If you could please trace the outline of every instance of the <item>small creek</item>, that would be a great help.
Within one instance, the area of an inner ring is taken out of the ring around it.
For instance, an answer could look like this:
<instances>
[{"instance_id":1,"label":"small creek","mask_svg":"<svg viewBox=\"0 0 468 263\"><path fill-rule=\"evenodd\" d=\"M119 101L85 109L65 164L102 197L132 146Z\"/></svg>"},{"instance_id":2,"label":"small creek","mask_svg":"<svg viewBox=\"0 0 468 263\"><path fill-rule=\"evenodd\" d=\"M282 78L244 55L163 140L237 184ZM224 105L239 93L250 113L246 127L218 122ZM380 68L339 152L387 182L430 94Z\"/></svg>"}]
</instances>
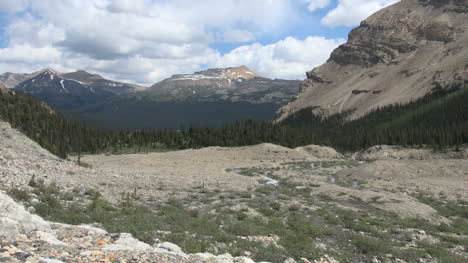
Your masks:
<instances>
[{"instance_id":1,"label":"small creek","mask_svg":"<svg viewBox=\"0 0 468 263\"><path fill-rule=\"evenodd\" d=\"M267 185L272 185L277 186L279 183L279 181L262 174L258 173L253 173L256 175L260 177L265 180Z\"/></svg>"}]
</instances>

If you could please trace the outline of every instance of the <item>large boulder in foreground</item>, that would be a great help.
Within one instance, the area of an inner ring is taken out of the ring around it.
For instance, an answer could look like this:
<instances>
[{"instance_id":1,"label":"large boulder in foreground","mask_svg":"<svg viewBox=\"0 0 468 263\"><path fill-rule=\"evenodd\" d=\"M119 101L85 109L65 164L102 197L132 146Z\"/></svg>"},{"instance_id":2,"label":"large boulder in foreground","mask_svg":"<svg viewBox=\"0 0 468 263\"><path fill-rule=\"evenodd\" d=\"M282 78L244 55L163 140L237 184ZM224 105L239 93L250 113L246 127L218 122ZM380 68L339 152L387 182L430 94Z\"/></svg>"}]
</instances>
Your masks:
<instances>
[{"instance_id":1,"label":"large boulder in foreground","mask_svg":"<svg viewBox=\"0 0 468 263\"><path fill-rule=\"evenodd\" d=\"M29 233L33 231L40 231L48 233L52 233L52 229L48 223L38 216L30 214L29 212L24 209L24 207L18 204L12 199L4 193L0 192L0 235L8 239L17 239L20 235Z\"/></svg>"}]
</instances>

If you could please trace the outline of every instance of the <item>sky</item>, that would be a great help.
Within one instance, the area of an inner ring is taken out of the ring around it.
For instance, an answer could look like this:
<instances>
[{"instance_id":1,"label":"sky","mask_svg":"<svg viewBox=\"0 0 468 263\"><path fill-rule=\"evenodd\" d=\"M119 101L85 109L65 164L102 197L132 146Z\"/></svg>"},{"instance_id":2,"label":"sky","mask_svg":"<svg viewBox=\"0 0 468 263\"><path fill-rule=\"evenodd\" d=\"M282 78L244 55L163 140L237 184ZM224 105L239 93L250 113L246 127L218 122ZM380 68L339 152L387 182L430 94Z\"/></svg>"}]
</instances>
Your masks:
<instances>
[{"instance_id":1,"label":"sky","mask_svg":"<svg viewBox=\"0 0 468 263\"><path fill-rule=\"evenodd\" d=\"M285 79L305 79L305 73L325 62L336 47L346 42L348 32L368 16L399 0L0 0L0 72L32 72L49 67L62 72L68 72L82 69L111 79L146 85L151 85L174 74L187 74L213 67L227 67L244 65L266 77Z\"/></svg>"}]
</instances>

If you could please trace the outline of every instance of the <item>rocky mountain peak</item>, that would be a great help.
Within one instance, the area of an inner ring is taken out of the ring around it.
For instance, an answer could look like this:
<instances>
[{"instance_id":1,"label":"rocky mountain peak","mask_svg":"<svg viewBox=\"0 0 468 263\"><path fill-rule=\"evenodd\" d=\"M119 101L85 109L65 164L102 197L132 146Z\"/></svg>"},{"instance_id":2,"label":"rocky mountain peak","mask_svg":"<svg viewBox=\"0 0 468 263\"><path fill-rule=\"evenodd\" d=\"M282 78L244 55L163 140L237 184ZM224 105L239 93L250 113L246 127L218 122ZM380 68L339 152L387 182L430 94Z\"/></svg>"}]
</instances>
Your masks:
<instances>
[{"instance_id":1,"label":"rocky mountain peak","mask_svg":"<svg viewBox=\"0 0 468 263\"><path fill-rule=\"evenodd\" d=\"M160 101L183 101L187 100L194 101L224 101L237 102L242 101L252 103L272 103L282 105L288 102L299 88L299 81L289 80L273 80L262 77L258 74L245 66L238 67L218 68L213 68L191 74L179 74L155 84L146 91L149 95L146 97L153 97Z\"/></svg>"},{"instance_id":2,"label":"rocky mountain peak","mask_svg":"<svg viewBox=\"0 0 468 263\"><path fill-rule=\"evenodd\" d=\"M43 70L31 73L17 73L7 72L1 75L0 76L0 83L4 85L7 89L12 89L22 82L26 80L34 77L43 72Z\"/></svg>"},{"instance_id":3,"label":"rocky mountain peak","mask_svg":"<svg viewBox=\"0 0 468 263\"><path fill-rule=\"evenodd\" d=\"M58 76L62 74L62 73L59 72L51 68L46 68L44 69L39 71L41 75L42 74L45 74L54 75Z\"/></svg>"},{"instance_id":4,"label":"rocky mountain peak","mask_svg":"<svg viewBox=\"0 0 468 263\"><path fill-rule=\"evenodd\" d=\"M223 75L225 77L231 79L236 79L240 78L249 79L257 77L261 77L260 75L251 70L247 67L242 65L243 66L235 67L231 67L224 70Z\"/></svg>"},{"instance_id":5,"label":"rocky mountain peak","mask_svg":"<svg viewBox=\"0 0 468 263\"><path fill-rule=\"evenodd\" d=\"M306 107L313 107L316 114L328 116L350 110L355 111L350 118L358 118L379 107L397 103L407 103L425 95L435 87L445 87L468 80L468 45L468 0L403 0L372 15L350 32L348 41L333 51L327 63L307 73L307 79L302 83L300 92L295 100L278 112L280 119Z\"/></svg>"},{"instance_id":6,"label":"rocky mountain peak","mask_svg":"<svg viewBox=\"0 0 468 263\"><path fill-rule=\"evenodd\" d=\"M97 80L101 80L104 79L103 77L97 74L92 74L86 71L82 70L76 70L78 71L62 74L62 77L79 81L86 83L89 83Z\"/></svg>"},{"instance_id":7,"label":"rocky mountain peak","mask_svg":"<svg viewBox=\"0 0 468 263\"><path fill-rule=\"evenodd\" d=\"M202 71L196 72L194 74L184 75L182 76L195 76L214 77L228 79L232 80L243 79L251 79L257 77L261 77L259 74L251 70L247 67L242 65L242 66L235 67L221 68L213 68ZM181 75L177 75L175 76L179 76Z\"/></svg>"},{"instance_id":8,"label":"rocky mountain peak","mask_svg":"<svg viewBox=\"0 0 468 263\"><path fill-rule=\"evenodd\" d=\"M93 104L97 102L112 96L144 89L144 87L137 85L124 83L108 80L97 74L90 73L83 70L67 73L63 73L51 68L46 68L36 72L24 74L18 73L5 73L0 76L0 83L9 88L18 90L22 92L30 94L54 107L68 110L81 107L89 104Z\"/></svg>"}]
</instances>

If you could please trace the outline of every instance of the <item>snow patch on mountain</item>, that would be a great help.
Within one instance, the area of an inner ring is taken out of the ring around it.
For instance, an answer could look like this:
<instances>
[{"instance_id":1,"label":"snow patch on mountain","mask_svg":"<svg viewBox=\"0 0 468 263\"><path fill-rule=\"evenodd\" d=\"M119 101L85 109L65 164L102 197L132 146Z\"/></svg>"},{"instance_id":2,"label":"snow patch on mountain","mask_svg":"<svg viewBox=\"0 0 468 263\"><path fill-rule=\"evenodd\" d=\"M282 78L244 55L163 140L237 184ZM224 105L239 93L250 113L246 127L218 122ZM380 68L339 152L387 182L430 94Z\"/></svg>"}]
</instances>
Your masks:
<instances>
[{"instance_id":1,"label":"snow patch on mountain","mask_svg":"<svg viewBox=\"0 0 468 263\"><path fill-rule=\"evenodd\" d=\"M60 83L63 90L67 93L69 93L69 91L65 88L64 84L64 80L62 80L64 79L60 80Z\"/></svg>"}]
</instances>

